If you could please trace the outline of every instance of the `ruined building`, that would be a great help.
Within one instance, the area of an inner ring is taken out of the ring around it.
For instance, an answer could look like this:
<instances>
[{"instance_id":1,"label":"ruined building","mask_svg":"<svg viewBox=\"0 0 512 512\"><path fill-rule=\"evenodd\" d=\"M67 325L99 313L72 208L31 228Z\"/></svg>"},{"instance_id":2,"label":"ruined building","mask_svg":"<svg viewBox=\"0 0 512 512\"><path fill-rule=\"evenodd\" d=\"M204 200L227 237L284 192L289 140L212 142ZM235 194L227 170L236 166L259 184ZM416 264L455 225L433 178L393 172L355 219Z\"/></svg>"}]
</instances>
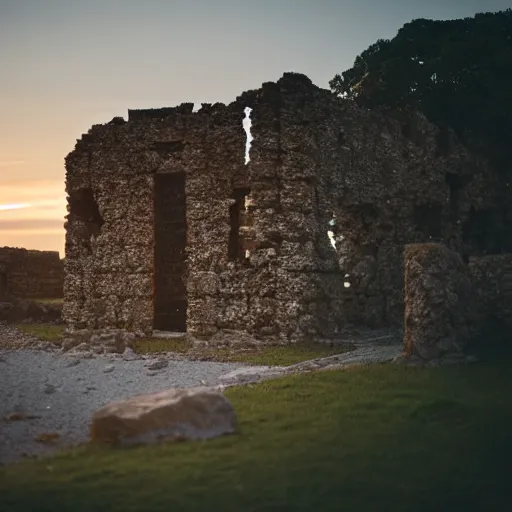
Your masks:
<instances>
[{"instance_id":1,"label":"ruined building","mask_svg":"<svg viewBox=\"0 0 512 512\"><path fill-rule=\"evenodd\" d=\"M10 298L24 298L39 299L62 298L63 294L64 267L57 251L47 251L29 250L22 248L0 247L0 301Z\"/></svg>"},{"instance_id":2,"label":"ruined building","mask_svg":"<svg viewBox=\"0 0 512 512\"><path fill-rule=\"evenodd\" d=\"M244 93L231 104L204 104L196 113L189 102L173 108L128 111L128 121L118 117L106 124L93 126L66 158L68 203L64 316L71 331L100 332L111 327L150 334L154 330L186 332L204 338L223 330L244 331L257 338L287 340L334 337L346 324L362 324L373 327L402 324L404 313L403 286L403 248L408 243L441 242L463 256L505 252L499 226L508 219L496 207L500 183L484 161L469 153L450 132L440 131L419 114L394 115L368 111L315 86L303 75L288 72L278 81ZM246 164L246 133L242 126L250 107L252 143Z\"/></svg>"}]
</instances>

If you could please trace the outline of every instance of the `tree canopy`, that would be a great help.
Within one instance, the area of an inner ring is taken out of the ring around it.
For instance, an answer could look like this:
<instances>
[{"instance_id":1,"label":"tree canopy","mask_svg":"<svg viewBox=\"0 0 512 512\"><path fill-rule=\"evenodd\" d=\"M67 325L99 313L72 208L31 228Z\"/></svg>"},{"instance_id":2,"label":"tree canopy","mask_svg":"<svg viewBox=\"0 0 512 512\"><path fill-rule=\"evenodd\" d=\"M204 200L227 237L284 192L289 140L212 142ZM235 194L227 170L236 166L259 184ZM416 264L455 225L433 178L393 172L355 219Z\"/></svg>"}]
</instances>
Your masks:
<instances>
[{"instance_id":1,"label":"tree canopy","mask_svg":"<svg viewBox=\"0 0 512 512\"><path fill-rule=\"evenodd\" d=\"M478 14L472 18L443 21L418 19L404 25L392 40L380 39L356 57L353 67L334 77L329 84L333 92L354 100L362 106L421 110L433 123L450 125L464 140L479 140L487 147L501 164L512 161L512 36L512 9L495 13Z\"/></svg>"}]
</instances>

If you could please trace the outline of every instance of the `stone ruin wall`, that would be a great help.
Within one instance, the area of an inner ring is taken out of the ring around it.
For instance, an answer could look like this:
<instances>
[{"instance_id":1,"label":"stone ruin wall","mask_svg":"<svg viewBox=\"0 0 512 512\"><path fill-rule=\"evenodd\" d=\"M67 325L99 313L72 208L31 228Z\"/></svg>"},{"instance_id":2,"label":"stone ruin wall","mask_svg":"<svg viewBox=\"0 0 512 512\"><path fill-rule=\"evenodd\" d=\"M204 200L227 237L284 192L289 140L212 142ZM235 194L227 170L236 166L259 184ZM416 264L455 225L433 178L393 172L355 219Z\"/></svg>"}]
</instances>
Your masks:
<instances>
[{"instance_id":1,"label":"stone ruin wall","mask_svg":"<svg viewBox=\"0 0 512 512\"><path fill-rule=\"evenodd\" d=\"M104 125L96 125L78 141L75 150L66 158L68 206L64 316L71 330L115 327L152 333L154 306L154 176L177 172L186 174L187 330L195 336L208 336L225 329L244 330L256 336L289 339L335 336L340 327L349 323L376 326L403 322L403 245L416 242L441 241L460 253L473 253L480 239L478 213L495 208L497 181L485 164L467 153L451 134L443 136L419 114L402 119L362 109L315 86L304 75L286 74L276 83L265 83L260 90L245 92L230 105L203 105L199 112L192 112L192 103L162 110L130 111L128 123L119 117ZM249 165L244 165L245 135L242 128L243 110L251 106L253 140ZM233 231L232 209L237 204L239 247L233 252L229 241ZM337 249L332 247L326 233L334 212L336 220ZM240 207L240 196L247 208Z\"/></svg>"},{"instance_id":2,"label":"stone ruin wall","mask_svg":"<svg viewBox=\"0 0 512 512\"><path fill-rule=\"evenodd\" d=\"M448 354L458 353L462 354L473 333L471 322L474 317L476 303L472 294L472 282L468 267L457 252L452 251L442 244L410 244L405 247L404 256L405 278L404 295L405 299L404 320L404 351L407 356L418 356L423 360L439 359Z\"/></svg>"},{"instance_id":3,"label":"stone ruin wall","mask_svg":"<svg viewBox=\"0 0 512 512\"><path fill-rule=\"evenodd\" d=\"M404 356L415 356L422 360L438 360L443 357L463 354L468 344L488 345L495 342L508 342L512 328L512 254L507 254L471 257L467 263L463 261L460 254L440 244L412 244L406 246L404 253L405 275Z\"/></svg>"},{"instance_id":4,"label":"stone ruin wall","mask_svg":"<svg viewBox=\"0 0 512 512\"><path fill-rule=\"evenodd\" d=\"M57 251L45 251L29 250L21 248L0 247L0 299L13 298L63 298L63 290L64 272L63 263Z\"/></svg>"}]
</instances>

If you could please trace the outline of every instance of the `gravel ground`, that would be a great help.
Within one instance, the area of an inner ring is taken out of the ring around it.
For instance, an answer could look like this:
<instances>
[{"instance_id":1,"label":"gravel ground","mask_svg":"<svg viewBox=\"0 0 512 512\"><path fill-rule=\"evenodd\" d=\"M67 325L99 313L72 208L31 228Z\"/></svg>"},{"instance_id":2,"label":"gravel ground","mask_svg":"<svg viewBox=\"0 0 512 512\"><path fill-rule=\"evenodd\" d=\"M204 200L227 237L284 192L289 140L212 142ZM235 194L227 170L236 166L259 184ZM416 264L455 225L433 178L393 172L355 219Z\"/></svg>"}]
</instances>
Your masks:
<instances>
[{"instance_id":1,"label":"gravel ground","mask_svg":"<svg viewBox=\"0 0 512 512\"><path fill-rule=\"evenodd\" d=\"M26 456L34 456L49 453L59 448L87 441L89 425L93 412L107 403L139 394L150 393L174 387L186 387L218 384L220 376L241 367L237 364L151 358L141 359L134 355L126 356L115 355L86 358L55 351L23 350L0 350L0 464L14 462ZM60 436L51 443L38 442L35 438L46 433L56 433Z\"/></svg>"},{"instance_id":2,"label":"gravel ground","mask_svg":"<svg viewBox=\"0 0 512 512\"><path fill-rule=\"evenodd\" d=\"M176 354L161 356L138 356L128 349L125 354L99 355L76 352L62 352L53 345L23 334L11 326L0 324L0 465L15 462L25 457L49 454L60 448L86 442L92 414L107 403L136 395L155 392L175 387L212 386L230 386L278 377L293 372L340 368L357 364L380 363L393 360L401 351L400 334L359 332L352 340L356 349L352 352L313 360L288 367L249 367L240 363L222 363L206 361L192 361Z\"/></svg>"}]
</instances>

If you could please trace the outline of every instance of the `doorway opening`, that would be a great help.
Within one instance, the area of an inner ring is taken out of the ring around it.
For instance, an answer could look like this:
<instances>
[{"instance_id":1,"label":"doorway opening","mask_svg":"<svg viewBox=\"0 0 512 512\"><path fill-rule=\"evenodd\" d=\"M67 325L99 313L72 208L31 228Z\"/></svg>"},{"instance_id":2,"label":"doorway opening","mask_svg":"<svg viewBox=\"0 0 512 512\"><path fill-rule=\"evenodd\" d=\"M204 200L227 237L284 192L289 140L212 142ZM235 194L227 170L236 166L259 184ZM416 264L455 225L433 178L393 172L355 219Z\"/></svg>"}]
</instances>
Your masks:
<instances>
[{"instance_id":1,"label":"doorway opening","mask_svg":"<svg viewBox=\"0 0 512 512\"><path fill-rule=\"evenodd\" d=\"M154 252L154 330L180 332L186 332L187 315L186 250L187 233L186 218L185 173L173 173L171 174L156 174L154 185L154 216L155 220L154 233L155 237Z\"/></svg>"}]
</instances>

